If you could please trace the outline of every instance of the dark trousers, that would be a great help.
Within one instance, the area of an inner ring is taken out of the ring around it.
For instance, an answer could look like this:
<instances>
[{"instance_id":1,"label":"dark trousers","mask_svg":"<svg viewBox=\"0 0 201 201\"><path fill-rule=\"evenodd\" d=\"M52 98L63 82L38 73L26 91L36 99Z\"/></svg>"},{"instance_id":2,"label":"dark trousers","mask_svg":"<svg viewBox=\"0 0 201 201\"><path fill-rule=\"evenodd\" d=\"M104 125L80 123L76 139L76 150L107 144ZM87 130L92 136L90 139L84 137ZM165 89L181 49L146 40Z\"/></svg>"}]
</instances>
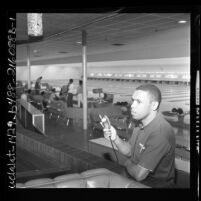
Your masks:
<instances>
[{"instance_id":1,"label":"dark trousers","mask_svg":"<svg viewBox=\"0 0 201 201\"><path fill-rule=\"evenodd\" d=\"M67 102L67 106L69 107L73 107L73 94L72 93L68 93Z\"/></svg>"}]
</instances>

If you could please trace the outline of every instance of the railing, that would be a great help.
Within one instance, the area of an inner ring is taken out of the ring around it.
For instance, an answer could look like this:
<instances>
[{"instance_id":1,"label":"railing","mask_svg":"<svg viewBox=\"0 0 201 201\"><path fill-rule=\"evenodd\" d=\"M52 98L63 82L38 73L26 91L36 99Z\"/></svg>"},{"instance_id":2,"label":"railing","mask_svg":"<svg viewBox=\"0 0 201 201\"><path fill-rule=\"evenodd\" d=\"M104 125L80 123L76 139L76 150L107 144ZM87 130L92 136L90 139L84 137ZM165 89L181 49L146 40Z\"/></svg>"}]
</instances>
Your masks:
<instances>
[{"instance_id":1,"label":"railing","mask_svg":"<svg viewBox=\"0 0 201 201\"><path fill-rule=\"evenodd\" d=\"M45 121L44 114L37 109L30 103L24 100L20 99L18 102L19 116L19 118L24 127L29 129L33 130L33 128L35 128L41 133L44 135L45 135Z\"/></svg>"}]
</instances>

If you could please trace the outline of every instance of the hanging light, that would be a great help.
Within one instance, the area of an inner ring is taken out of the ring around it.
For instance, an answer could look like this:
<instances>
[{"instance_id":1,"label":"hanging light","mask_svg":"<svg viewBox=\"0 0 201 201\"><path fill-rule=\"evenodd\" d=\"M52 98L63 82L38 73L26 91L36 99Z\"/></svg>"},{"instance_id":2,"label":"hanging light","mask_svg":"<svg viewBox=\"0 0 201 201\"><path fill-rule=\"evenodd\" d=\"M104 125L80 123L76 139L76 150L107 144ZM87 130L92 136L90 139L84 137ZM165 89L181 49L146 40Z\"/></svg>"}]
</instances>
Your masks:
<instances>
[{"instance_id":1,"label":"hanging light","mask_svg":"<svg viewBox=\"0 0 201 201\"><path fill-rule=\"evenodd\" d=\"M183 24L187 22L186 20L182 20L178 21L178 23Z\"/></svg>"},{"instance_id":2,"label":"hanging light","mask_svg":"<svg viewBox=\"0 0 201 201\"><path fill-rule=\"evenodd\" d=\"M28 36L33 37L42 37L43 35L43 30L42 17L42 13L28 13L27 15L28 31Z\"/></svg>"}]
</instances>

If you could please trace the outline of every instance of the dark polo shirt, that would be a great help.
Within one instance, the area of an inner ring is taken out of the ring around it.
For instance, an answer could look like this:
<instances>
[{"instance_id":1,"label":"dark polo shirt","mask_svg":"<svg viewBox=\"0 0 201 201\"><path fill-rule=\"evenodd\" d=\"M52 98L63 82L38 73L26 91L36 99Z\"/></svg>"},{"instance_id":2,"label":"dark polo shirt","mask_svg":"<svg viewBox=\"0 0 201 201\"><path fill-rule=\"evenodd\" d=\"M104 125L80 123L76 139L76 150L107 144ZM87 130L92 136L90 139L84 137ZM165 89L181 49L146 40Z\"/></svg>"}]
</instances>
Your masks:
<instances>
[{"instance_id":1,"label":"dark polo shirt","mask_svg":"<svg viewBox=\"0 0 201 201\"><path fill-rule=\"evenodd\" d=\"M137 164L142 167L149 170L150 172L146 179L141 182L145 184L154 187L164 187L169 184L173 183L174 179L175 169L175 148L176 144L175 139L175 135L173 130L169 123L163 118L161 114L157 114L157 115L148 125L143 128L136 127L133 132L133 134L129 141L132 147L131 152L131 156L130 160L135 164Z\"/></svg>"}]
</instances>

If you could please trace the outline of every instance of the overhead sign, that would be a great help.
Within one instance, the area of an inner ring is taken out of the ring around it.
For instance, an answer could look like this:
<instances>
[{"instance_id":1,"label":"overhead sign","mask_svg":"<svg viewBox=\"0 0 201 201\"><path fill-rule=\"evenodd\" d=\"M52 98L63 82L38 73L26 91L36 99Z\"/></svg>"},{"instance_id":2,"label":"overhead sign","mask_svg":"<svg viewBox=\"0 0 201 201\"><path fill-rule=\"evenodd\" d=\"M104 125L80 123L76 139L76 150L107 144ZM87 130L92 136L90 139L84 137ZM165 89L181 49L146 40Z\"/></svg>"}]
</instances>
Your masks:
<instances>
[{"instance_id":1,"label":"overhead sign","mask_svg":"<svg viewBox=\"0 0 201 201\"><path fill-rule=\"evenodd\" d=\"M43 30L42 17L42 13L28 13L27 15L28 31L28 36L35 37L42 36L43 34Z\"/></svg>"}]
</instances>

